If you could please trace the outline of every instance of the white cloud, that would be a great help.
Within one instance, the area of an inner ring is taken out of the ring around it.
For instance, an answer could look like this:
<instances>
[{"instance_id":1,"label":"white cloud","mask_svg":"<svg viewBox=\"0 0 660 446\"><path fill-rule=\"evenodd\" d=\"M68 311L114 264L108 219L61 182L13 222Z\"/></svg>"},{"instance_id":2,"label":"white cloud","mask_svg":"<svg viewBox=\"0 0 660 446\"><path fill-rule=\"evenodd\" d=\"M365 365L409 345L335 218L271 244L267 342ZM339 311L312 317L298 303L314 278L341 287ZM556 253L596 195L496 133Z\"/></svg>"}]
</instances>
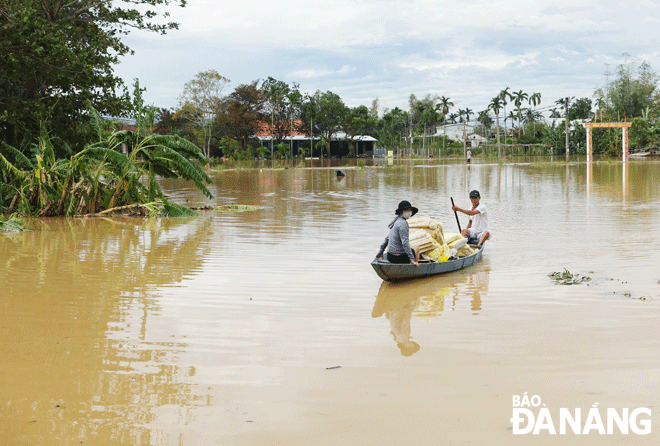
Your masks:
<instances>
[{"instance_id":1,"label":"white cloud","mask_svg":"<svg viewBox=\"0 0 660 446\"><path fill-rule=\"evenodd\" d=\"M309 79L333 75L341 75L346 74L352 72L357 68L345 65L338 70L334 71L327 69L313 69L313 68L294 71L287 76L295 78Z\"/></svg>"},{"instance_id":2,"label":"white cloud","mask_svg":"<svg viewBox=\"0 0 660 446\"><path fill-rule=\"evenodd\" d=\"M612 71L621 61L623 52L648 61L656 70L660 68L660 55L655 44L660 36L660 2L645 0L625 5L616 0L556 0L551 2L496 0L437 1L433 0L311 0L306 2L246 0L239 2L218 2L214 0L190 0L187 8L170 9L172 19L181 22L181 29L164 36L142 32L131 33L126 42L136 50L136 56L124 58L116 72L130 84L136 76L147 89L146 98L161 106L176 106L176 90L200 71L214 69L232 80L229 90L240 84L270 76L290 83L297 82L303 91L330 90L339 94L351 106L370 103L373 98L380 97L382 106L406 108L408 95L436 92L455 98L465 106L476 109L507 85L515 90L538 91L545 97L590 96L596 86L602 84L606 63Z\"/></svg>"}]
</instances>

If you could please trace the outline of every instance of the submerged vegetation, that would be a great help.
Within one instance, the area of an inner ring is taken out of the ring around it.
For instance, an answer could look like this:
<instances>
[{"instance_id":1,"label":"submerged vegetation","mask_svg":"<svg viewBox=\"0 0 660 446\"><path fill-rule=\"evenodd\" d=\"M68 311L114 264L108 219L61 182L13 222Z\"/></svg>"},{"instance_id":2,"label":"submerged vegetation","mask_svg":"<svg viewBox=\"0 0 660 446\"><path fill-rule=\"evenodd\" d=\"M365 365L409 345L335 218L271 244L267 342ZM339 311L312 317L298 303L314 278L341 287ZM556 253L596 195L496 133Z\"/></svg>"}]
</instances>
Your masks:
<instances>
[{"instance_id":1,"label":"submerged vegetation","mask_svg":"<svg viewBox=\"0 0 660 446\"><path fill-rule=\"evenodd\" d=\"M8 217L0 215L0 232L19 232L28 230L24 226L21 217L15 214Z\"/></svg>"},{"instance_id":2,"label":"submerged vegetation","mask_svg":"<svg viewBox=\"0 0 660 446\"><path fill-rule=\"evenodd\" d=\"M151 133L156 109L144 106L137 81L135 87L134 112L136 126L134 130L122 129L103 119L93 107L89 106L88 111L92 128L96 136L96 141L87 145L83 150L67 158L57 158L55 144L43 126L38 142L31 147L32 157L26 156L18 149L3 142L0 147L0 213L10 214L15 212L26 216L70 216L86 214L135 213L143 215L191 215L190 210L168 201L157 181L157 176L168 178L182 178L193 181L208 198L213 197L205 185L212 181L201 166L208 162L197 146L178 136L168 136Z\"/></svg>"},{"instance_id":3,"label":"submerged vegetation","mask_svg":"<svg viewBox=\"0 0 660 446\"><path fill-rule=\"evenodd\" d=\"M580 284L591 281L591 278L587 276L581 276L578 274L573 274L565 268L563 272L554 272L548 275L550 278L556 281L557 284L568 285Z\"/></svg>"}]
</instances>

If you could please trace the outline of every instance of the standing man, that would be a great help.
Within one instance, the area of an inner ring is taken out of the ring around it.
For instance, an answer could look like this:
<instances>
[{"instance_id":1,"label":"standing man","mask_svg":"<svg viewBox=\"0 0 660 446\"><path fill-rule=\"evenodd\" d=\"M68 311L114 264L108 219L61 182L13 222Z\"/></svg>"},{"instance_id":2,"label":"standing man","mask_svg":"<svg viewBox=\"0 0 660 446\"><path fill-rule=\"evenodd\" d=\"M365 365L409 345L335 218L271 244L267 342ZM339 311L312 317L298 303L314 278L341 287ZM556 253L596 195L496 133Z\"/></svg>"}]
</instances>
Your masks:
<instances>
[{"instance_id":1,"label":"standing man","mask_svg":"<svg viewBox=\"0 0 660 446\"><path fill-rule=\"evenodd\" d=\"M466 153L467 159L467 164L471 164L471 158L472 154L470 149L468 148Z\"/></svg>"},{"instance_id":2,"label":"standing man","mask_svg":"<svg viewBox=\"0 0 660 446\"><path fill-rule=\"evenodd\" d=\"M469 216L469 222L466 228L460 232L463 236L468 238L468 242L478 241L476 246L480 247L486 240L490 238L489 226L487 214L487 210L485 204L480 203L480 194L477 190L473 190L469 193L469 197L472 204L472 209L468 210L460 208L456 206L452 206L452 211L464 213Z\"/></svg>"}]
</instances>

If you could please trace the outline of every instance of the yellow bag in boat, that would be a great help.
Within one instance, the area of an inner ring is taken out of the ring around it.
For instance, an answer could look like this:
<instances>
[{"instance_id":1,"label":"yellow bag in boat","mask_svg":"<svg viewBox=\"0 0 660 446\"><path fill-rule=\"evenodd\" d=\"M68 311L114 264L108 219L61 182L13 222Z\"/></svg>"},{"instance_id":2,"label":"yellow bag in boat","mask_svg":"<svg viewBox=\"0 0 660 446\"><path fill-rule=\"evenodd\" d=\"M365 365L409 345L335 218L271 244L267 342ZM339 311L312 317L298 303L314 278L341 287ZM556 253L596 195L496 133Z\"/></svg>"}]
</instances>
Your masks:
<instances>
[{"instance_id":1,"label":"yellow bag in boat","mask_svg":"<svg viewBox=\"0 0 660 446\"><path fill-rule=\"evenodd\" d=\"M409 240L411 246L417 246L422 254L437 248L441 245L424 229L418 229L411 233L410 232Z\"/></svg>"},{"instance_id":2,"label":"yellow bag in boat","mask_svg":"<svg viewBox=\"0 0 660 446\"><path fill-rule=\"evenodd\" d=\"M470 255L474 253L475 251L470 246L466 245L458 250L457 255L459 257L465 257Z\"/></svg>"},{"instance_id":3,"label":"yellow bag in boat","mask_svg":"<svg viewBox=\"0 0 660 446\"><path fill-rule=\"evenodd\" d=\"M444 244L439 247L425 253L424 254L434 260L441 262L445 261L449 259L449 250L448 245Z\"/></svg>"},{"instance_id":4,"label":"yellow bag in boat","mask_svg":"<svg viewBox=\"0 0 660 446\"><path fill-rule=\"evenodd\" d=\"M467 239L461 236L460 238L455 240L450 243L447 243L450 249L453 248L457 250L459 250L465 246L467 245Z\"/></svg>"},{"instance_id":5,"label":"yellow bag in boat","mask_svg":"<svg viewBox=\"0 0 660 446\"><path fill-rule=\"evenodd\" d=\"M408 219L408 223L410 228L427 228L433 230L439 229L442 230L442 226L434 219L430 217L417 217Z\"/></svg>"},{"instance_id":6,"label":"yellow bag in boat","mask_svg":"<svg viewBox=\"0 0 660 446\"><path fill-rule=\"evenodd\" d=\"M459 233L448 233L444 235L444 242L449 245L453 242L462 238L465 238Z\"/></svg>"}]
</instances>

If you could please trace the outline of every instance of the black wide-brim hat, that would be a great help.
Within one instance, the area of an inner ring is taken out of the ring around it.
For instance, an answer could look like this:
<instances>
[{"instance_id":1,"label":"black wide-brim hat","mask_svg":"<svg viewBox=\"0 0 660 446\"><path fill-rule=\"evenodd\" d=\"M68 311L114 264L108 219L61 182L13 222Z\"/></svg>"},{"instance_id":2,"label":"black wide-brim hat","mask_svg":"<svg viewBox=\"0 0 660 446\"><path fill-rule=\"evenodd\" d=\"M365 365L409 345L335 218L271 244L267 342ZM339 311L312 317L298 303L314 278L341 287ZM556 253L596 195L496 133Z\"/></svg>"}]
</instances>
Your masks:
<instances>
[{"instance_id":1,"label":"black wide-brim hat","mask_svg":"<svg viewBox=\"0 0 660 446\"><path fill-rule=\"evenodd\" d=\"M406 200L404 200L399 203L397 210L396 209L395 214L399 215L403 210L407 209L411 209L412 211L412 215L414 215L418 212L418 208L412 206L410 202Z\"/></svg>"}]
</instances>

